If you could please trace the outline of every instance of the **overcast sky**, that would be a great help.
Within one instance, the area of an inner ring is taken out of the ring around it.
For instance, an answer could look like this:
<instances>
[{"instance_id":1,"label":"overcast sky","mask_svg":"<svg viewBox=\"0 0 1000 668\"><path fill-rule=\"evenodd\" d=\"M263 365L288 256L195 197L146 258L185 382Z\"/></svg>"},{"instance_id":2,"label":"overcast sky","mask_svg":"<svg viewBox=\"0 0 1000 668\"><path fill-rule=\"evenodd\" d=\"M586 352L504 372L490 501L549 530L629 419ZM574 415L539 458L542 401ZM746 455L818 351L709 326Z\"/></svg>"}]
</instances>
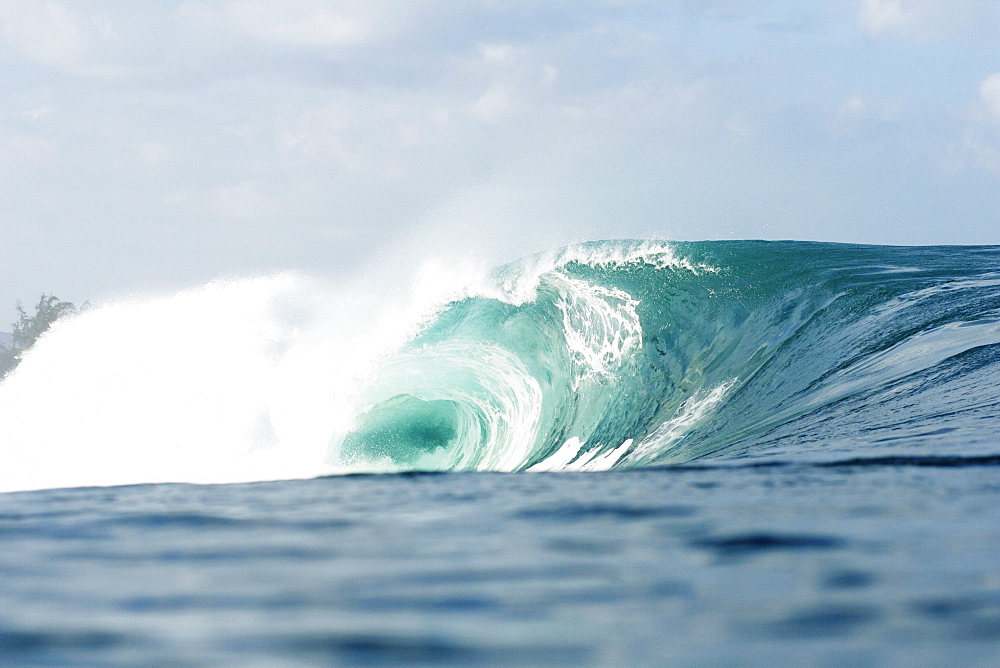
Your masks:
<instances>
[{"instance_id":1,"label":"overcast sky","mask_svg":"<svg viewBox=\"0 0 1000 668\"><path fill-rule=\"evenodd\" d=\"M604 238L786 238L898 244L1000 243L1000 4L993 0L683 0L670 1L214 0L199 1L3 0L0 11L0 329L5 329L16 299L33 303L43 290L73 301L193 285L219 276L293 269L321 275L350 275L407 249L412 254L475 254L490 263L574 241Z\"/></svg>"}]
</instances>

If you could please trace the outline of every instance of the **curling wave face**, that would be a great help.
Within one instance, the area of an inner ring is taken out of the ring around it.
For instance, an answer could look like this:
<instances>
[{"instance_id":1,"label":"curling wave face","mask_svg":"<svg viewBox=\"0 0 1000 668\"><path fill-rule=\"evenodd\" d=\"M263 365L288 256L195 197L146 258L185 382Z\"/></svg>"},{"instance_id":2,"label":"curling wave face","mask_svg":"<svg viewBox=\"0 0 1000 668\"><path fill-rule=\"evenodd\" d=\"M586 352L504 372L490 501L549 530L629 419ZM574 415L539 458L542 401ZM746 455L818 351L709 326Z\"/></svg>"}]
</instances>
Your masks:
<instances>
[{"instance_id":1,"label":"curling wave face","mask_svg":"<svg viewBox=\"0 0 1000 668\"><path fill-rule=\"evenodd\" d=\"M456 300L369 380L356 425L331 452L334 460L347 467L459 470L592 470L685 462L715 454L759 454L791 450L802 456L824 456L850 442L878 442L963 431L969 440L987 442L999 433L1000 394L988 378L1000 369L1000 252L995 248L894 248L802 243L728 242L677 243L601 242L572 248L551 256L529 258L496 271L494 293Z\"/></svg>"},{"instance_id":2,"label":"curling wave face","mask_svg":"<svg viewBox=\"0 0 1000 668\"><path fill-rule=\"evenodd\" d=\"M688 462L709 456L817 458L874 455L905 447L907 454L966 454L996 445L1000 423L1000 247L881 247L795 242L616 242L591 242L496 268L486 278L408 297L419 309L387 301L380 312L355 294L325 292L306 279L284 276L225 284L141 304L110 305L56 326L0 389L0 489L161 481L222 482L354 472L417 470L602 470ZM201 318L207 326L194 337L178 336L175 323ZM54 427L37 418L43 413L68 418Z\"/></svg>"}]
</instances>

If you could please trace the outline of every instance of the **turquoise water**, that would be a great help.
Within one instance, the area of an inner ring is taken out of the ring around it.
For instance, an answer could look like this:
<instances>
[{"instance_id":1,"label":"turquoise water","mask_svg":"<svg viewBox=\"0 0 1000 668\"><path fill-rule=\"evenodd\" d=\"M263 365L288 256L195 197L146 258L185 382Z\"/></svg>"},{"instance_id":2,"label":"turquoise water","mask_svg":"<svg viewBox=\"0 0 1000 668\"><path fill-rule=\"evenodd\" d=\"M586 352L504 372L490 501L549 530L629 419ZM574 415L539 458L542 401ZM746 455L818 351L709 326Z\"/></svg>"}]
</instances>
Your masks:
<instances>
[{"instance_id":1,"label":"turquoise water","mask_svg":"<svg viewBox=\"0 0 1000 668\"><path fill-rule=\"evenodd\" d=\"M0 490L166 482L231 483L368 472L433 471L593 471L630 469L724 457L781 457L804 461L876 456L993 453L997 433L1000 332L1000 247L886 247L794 242L690 242L615 241L589 243L531 257L488 271L423 270L404 283L395 274L372 272L354 283L334 286L291 274L218 282L174 295L107 303L56 324L0 386Z\"/></svg>"},{"instance_id":2,"label":"turquoise water","mask_svg":"<svg viewBox=\"0 0 1000 668\"><path fill-rule=\"evenodd\" d=\"M451 303L373 377L364 397L368 405L337 454L353 467L380 460L390 467L447 470L604 470L684 462L710 456L778 454L814 459L852 452L851 440L864 439L866 457L892 450L896 441L907 440L909 452L938 452L934 436L960 432L965 442L995 441L997 433L1000 332L1000 251L995 248L900 248L790 242L701 242L659 246L638 242L607 242L576 247L552 258L530 258L497 270L498 297L469 297ZM519 282L532 277L528 298Z\"/></svg>"},{"instance_id":3,"label":"turquoise water","mask_svg":"<svg viewBox=\"0 0 1000 668\"><path fill-rule=\"evenodd\" d=\"M12 665L662 665L997 665L1000 656L1000 247L879 247L793 242L618 242L588 244L528 258L479 275L415 283L404 297L358 298L358 287L338 291L288 275L218 284L168 297L104 305L53 328L0 390L0 663Z\"/></svg>"}]
</instances>

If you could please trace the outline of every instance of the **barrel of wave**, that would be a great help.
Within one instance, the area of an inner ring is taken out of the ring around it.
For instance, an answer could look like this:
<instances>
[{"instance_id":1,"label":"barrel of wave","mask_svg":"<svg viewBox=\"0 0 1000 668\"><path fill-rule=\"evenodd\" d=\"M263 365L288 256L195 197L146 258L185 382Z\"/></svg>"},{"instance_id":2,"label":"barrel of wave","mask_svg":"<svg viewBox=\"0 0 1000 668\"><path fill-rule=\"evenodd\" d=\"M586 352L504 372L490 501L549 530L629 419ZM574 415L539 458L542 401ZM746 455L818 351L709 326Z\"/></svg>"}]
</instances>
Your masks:
<instances>
[{"instance_id":1,"label":"barrel of wave","mask_svg":"<svg viewBox=\"0 0 1000 668\"><path fill-rule=\"evenodd\" d=\"M452 340L418 346L393 356L368 383L362 393L352 429L334 439L331 456L335 469L357 471L429 470L481 470L514 471L529 459L538 437L543 400L540 385L515 355L499 346L473 341Z\"/></svg>"},{"instance_id":2,"label":"barrel of wave","mask_svg":"<svg viewBox=\"0 0 1000 668\"><path fill-rule=\"evenodd\" d=\"M457 300L404 350L392 356L370 380L361 397L352 430L336 439L331 458L337 469L353 471L436 470L518 470L533 467L571 443L588 441L614 411L622 374L630 367L641 348L642 334L635 308L637 304L627 293L569 277L559 269L549 269L535 279L532 299L508 300L480 296Z\"/></svg>"}]
</instances>

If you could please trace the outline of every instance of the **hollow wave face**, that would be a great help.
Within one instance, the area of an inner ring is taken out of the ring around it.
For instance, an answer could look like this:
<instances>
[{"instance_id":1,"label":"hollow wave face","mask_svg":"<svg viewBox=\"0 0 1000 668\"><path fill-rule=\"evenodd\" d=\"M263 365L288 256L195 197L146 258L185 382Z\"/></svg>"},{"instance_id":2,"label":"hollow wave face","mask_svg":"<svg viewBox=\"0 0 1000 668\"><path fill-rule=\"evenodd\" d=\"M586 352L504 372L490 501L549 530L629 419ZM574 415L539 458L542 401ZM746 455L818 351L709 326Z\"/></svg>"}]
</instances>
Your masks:
<instances>
[{"instance_id":1,"label":"hollow wave face","mask_svg":"<svg viewBox=\"0 0 1000 668\"><path fill-rule=\"evenodd\" d=\"M362 462L392 470L411 467L450 470L600 470L687 462L712 455L822 457L864 446L871 452L897 440L925 449L947 447L953 438L928 438L928 434L962 434L966 446L986 446L997 438L1000 392L984 379L1000 364L1000 255L996 248L889 248L789 242L703 242L699 243L601 242L527 259L496 270L492 289L453 301L372 378L354 429L331 448L330 462L348 468ZM411 406L399 397L446 402L448 416L433 451L414 444L420 455L390 455L379 444L386 411L405 424Z\"/></svg>"},{"instance_id":2,"label":"hollow wave face","mask_svg":"<svg viewBox=\"0 0 1000 668\"><path fill-rule=\"evenodd\" d=\"M344 473L418 470L469 471L589 471L683 463L708 457L817 459L905 452L909 455L974 454L996 447L1000 428L1000 247L880 247L794 242L613 242L590 243L523 259L475 279L444 279L416 284L406 294L374 295L290 275L224 282L162 298L110 304L58 323L0 386L0 490L147 482L233 482Z\"/></svg>"}]
</instances>

